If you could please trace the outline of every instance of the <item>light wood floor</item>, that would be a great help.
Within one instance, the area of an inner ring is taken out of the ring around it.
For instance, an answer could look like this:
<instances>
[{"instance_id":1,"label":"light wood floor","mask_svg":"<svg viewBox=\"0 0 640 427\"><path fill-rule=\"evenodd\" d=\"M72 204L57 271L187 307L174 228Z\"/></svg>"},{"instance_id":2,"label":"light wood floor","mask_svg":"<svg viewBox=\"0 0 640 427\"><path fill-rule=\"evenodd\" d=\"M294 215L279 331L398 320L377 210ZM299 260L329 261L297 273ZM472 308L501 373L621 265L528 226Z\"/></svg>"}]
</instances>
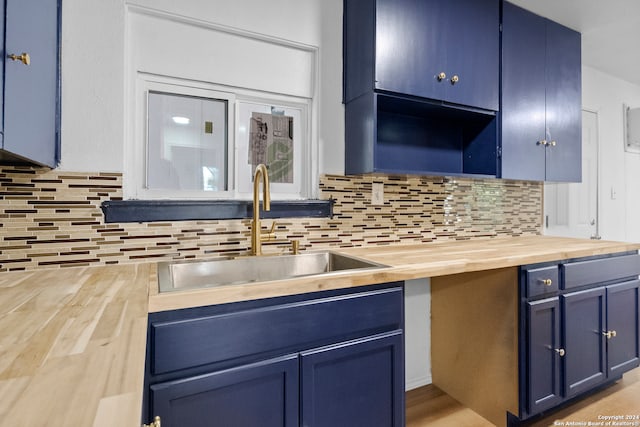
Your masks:
<instances>
[{"instance_id":1,"label":"light wood floor","mask_svg":"<svg viewBox=\"0 0 640 427\"><path fill-rule=\"evenodd\" d=\"M578 422L599 422L598 417L607 415L640 416L640 368L636 368L624 375L622 380L609 387L572 404L528 425L538 427L553 426L555 421L562 421L567 425L569 421ZM406 392L406 427L412 427L492 427L491 423L445 394L435 386L431 385ZM631 422L640 422L640 420L632 420Z\"/></svg>"}]
</instances>

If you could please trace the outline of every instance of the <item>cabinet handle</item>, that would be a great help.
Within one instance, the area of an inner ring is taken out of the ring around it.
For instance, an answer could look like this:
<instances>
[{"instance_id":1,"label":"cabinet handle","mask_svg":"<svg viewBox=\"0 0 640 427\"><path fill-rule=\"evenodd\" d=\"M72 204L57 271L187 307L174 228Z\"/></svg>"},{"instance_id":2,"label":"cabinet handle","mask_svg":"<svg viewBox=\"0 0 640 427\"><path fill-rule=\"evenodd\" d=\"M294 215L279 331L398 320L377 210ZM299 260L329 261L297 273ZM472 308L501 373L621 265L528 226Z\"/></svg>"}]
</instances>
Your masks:
<instances>
[{"instance_id":1,"label":"cabinet handle","mask_svg":"<svg viewBox=\"0 0 640 427\"><path fill-rule=\"evenodd\" d=\"M547 286L551 286L553 284L552 279L540 279L540 281L543 285Z\"/></svg>"},{"instance_id":2,"label":"cabinet handle","mask_svg":"<svg viewBox=\"0 0 640 427\"><path fill-rule=\"evenodd\" d=\"M20 55L12 54L7 55L9 56L7 57L14 61L19 61L26 65L30 65L30 55L24 52Z\"/></svg>"},{"instance_id":3,"label":"cabinet handle","mask_svg":"<svg viewBox=\"0 0 640 427\"><path fill-rule=\"evenodd\" d=\"M161 427L161 420L160 416L155 416L155 417L152 423L146 424L142 424L142 427Z\"/></svg>"},{"instance_id":4,"label":"cabinet handle","mask_svg":"<svg viewBox=\"0 0 640 427\"><path fill-rule=\"evenodd\" d=\"M559 348L561 349L555 349L555 350L559 355L560 357L564 357L566 353L565 349Z\"/></svg>"},{"instance_id":5,"label":"cabinet handle","mask_svg":"<svg viewBox=\"0 0 640 427\"><path fill-rule=\"evenodd\" d=\"M444 72L440 72L437 76L438 81L442 81L446 79L446 74Z\"/></svg>"},{"instance_id":6,"label":"cabinet handle","mask_svg":"<svg viewBox=\"0 0 640 427\"><path fill-rule=\"evenodd\" d=\"M541 140L536 142L536 145L540 145L545 146L549 143L545 140Z\"/></svg>"},{"instance_id":7,"label":"cabinet handle","mask_svg":"<svg viewBox=\"0 0 640 427\"><path fill-rule=\"evenodd\" d=\"M459 77L458 75L454 75L450 80L451 84L454 85L458 82L459 82Z\"/></svg>"}]
</instances>

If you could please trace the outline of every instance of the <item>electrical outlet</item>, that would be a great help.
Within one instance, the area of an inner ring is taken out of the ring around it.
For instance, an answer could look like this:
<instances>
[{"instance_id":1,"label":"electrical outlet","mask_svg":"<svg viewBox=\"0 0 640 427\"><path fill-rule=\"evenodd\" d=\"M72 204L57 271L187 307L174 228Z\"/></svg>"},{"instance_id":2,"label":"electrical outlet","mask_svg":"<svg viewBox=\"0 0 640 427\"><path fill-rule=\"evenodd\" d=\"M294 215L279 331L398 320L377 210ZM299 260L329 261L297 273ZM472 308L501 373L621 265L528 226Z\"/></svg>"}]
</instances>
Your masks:
<instances>
[{"instance_id":1,"label":"electrical outlet","mask_svg":"<svg viewBox=\"0 0 640 427\"><path fill-rule=\"evenodd\" d=\"M371 204L375 206L380 206L384 205L384 184L382 183L372 183L372 191Z\"/></svg>"}]
</instances>

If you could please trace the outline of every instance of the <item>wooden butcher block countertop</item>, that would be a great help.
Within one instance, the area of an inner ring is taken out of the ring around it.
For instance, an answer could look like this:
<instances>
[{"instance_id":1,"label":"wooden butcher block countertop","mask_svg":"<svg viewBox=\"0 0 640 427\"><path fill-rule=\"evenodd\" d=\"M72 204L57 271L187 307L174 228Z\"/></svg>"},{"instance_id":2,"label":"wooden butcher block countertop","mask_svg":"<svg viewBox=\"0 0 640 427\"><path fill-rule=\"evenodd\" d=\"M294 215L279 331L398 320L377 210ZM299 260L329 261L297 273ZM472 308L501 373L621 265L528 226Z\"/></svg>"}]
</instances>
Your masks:
<instances>
[{"instance_id":1,"label":"wooden butcher block countertop","mask_svg":"<svg viewBox=\"0 0 640 427\"><path fill-rule=\"evenodd\" d=\"M156 264L123 265L0 273L0 424L10 426L140 426L140 421L148 312L200 305L204 305L418 278L429 277L640 249L640 244L545 237L538 236L411 245L345 249L338 251L391 266L379 270L341 273L325 278L299 278L249 285L238 285L193 291L158 294Z\"/></svg>"},{"instance_id":2,"label":"wooden butcher block countertop","mask_svg":"<svg viewBox=\"0 0 640 427\"><path fill-rule=\"evenodd\" d=\"M338 272L322 276L297 278L268 282L158 294L157 286L150 289L149 308L151 312L295 294L389 282L516 266L541 262L636 250L640 249L640 244L540 236L487 239L406 245L354 248L334 250L338 252L389 266L381 269Z\"/></svg>"}]
</instances>

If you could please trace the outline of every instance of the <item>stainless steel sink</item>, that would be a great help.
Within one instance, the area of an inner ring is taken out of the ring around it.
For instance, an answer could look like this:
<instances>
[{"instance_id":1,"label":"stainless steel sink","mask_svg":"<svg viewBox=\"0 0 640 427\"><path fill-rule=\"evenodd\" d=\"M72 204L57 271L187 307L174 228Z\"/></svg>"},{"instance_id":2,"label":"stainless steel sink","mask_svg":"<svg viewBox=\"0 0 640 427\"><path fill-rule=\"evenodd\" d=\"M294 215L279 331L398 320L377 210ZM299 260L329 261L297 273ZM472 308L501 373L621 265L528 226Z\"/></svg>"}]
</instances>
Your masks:
<instances>
[{"instance_id":1,"label":"stainless steel sink","mask_svg":"<svg viewBox=\"0 0 640 427\"><path fill-rule=\"evenodd\" d=\"M303 276L324 275L337 272L388 267L387 266L353 257L326 251L293 255L250 257L242 257L230 259L196 262L173 262L159 263L158 270L159 292L165 292L202 288L224 286L279 280Z\"/></svg>"}]
</instances>

